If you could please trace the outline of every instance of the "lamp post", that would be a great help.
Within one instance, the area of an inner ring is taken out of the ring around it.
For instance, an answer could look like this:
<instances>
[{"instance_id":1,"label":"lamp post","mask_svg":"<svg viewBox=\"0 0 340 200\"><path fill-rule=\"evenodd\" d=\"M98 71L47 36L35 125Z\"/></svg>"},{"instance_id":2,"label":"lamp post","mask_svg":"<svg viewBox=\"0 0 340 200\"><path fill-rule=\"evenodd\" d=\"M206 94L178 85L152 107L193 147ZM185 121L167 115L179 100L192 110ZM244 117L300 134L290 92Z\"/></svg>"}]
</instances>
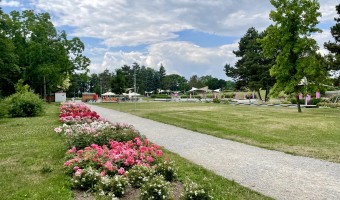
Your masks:
<instances>
[{"instance_id":1,"label":"lamp post","mask_svg":"<svg viewBox=\"0 0 340 200\"><path fill-rule=\"evenodd\" d=\"M134 111L136 111L136 69L134 69Z\"/></svg>"}]
</instances>

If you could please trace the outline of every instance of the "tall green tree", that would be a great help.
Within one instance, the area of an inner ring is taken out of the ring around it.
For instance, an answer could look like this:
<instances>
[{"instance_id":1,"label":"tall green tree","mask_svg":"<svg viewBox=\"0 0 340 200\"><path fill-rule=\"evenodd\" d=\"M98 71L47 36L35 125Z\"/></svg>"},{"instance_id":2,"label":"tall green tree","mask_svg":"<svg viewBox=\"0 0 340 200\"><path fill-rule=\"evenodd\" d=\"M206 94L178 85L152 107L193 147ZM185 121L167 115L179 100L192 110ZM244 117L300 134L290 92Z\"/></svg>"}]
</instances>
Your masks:
<instances>
[{"instance_id":1,"label":"tall green tree","mask_svg":"<svg viewBox=\"0 0 340 200\"><path fill-rule=\"evenodd\" d=\"M169 74L171 75L166 75L163 80L163 89L167 90L176 91L182 91L186 89L187 89L186 82L187 84L187 79L186 81L185 77L184 77L177 74Z\"/></svg>"},{"instance_id":2,"label":"tall green tree","mask_svg":"<svg viewBox=\"0 0 340 200\"><path fill-rule=\"evenodd\" d=\"M304 77L306 77L308 81L308 85L318 85L324 80L327 75L327 73L324 67L319 60L316 52L318 48L316 41L310 37L312 33L321 31L316 26L318 22L317 18L322 15L318 11L320 6L317 0L270 0L271 4L277 9L270 12L270 19L275 23L266 29L267 34L264 38L259 40L263 47L265 56L269 57L276 57L276 62L271 69L270 74L277 80L271 92L276 97L282 90L287 94L291 94L295 95L298 103L298 112L301 112L300 102L298 101L299 93L305 93L305 88L299 84Z\"/></svg>"},{"instance_id":3,"label":"tall green tree","mask_svg":"<svg viewBox=\"0 0 340 200\"><path fill-rule=\"evenodd\" d=\"M234 79L239 87L247 87L257 92L260 99L262 100L260 90L265 88L266 92L265 97L265 102L268 98L267 97L269 90L275 83L275 79L270 76L269 70L274 62L274 58L266 58L263 54L263 50L258 40L259 39L264 37L265 33L259 33L254 27L250 27L247 31L245 35L240 39L239 45L239 49L233 52L236 56L240 58L236 63L234 67L227 64L224 69L226 75Z\"/></svg>"},{"instance_id":4,"label":"tall green tree","mask_svg":"<svg viewBox=\"0 0 340 200\"><path fill-rule=\"evenodd\" d=\"M200 77L196 76L198 75L194 75L192 76L191 76L188 83L189 87L193 87L200 88L205 86L202 82Z\"/></svg>"},{"instance_id":5,"label":"tall green tree","mask_svg":"<svg viewBox=\"0 0 340 200\"><path fill-rule=\"evenodd\" d=\"M3 96L8 96L15 92L15 85L21 77L21 71L18 65L18 57L15 52L15 47L11 39L6 36L6 33L11 24L9 17L3 14L3 13L0 7L0 98Z\"/></svg>"},{"instance_id":6,"label":"tall green tree","mask_svg":"<svg viewBox=\"0 0 340 200\"><path fill-rule=\"evenodd\" d=\"M122 69L117 69L116 71L116 75L114 76L113 77L111 81L111 85L112 91L113 92L117 94L121 94L125 92L126 84L125 78L123 73Z\"/></svg>"},{"instance_id":7,"label":"tall green tree","mask_svg":"<svg viewBox=\"0 0 340 200\"><path fill-rule=\"evenodd\" d=\"M340 4L336 6L337 13L339 16L338 18L335 18L336 24L332 27L331 28L331 33L335 41L336 42L330 42L330 41L324 44L325 48L331 53L327 56L329 63L329 70L339 71L340 70ZM334 83L335 85L340 86L340 76L336 77L335 76Z\"/></svg>"},{"instance_id":8,"label":"tall green tree","mask_svg":"<svg viewBox=\"0 0 340 200\"><path fill-rule=\"evenodd\" d=\"M160 69L159 67L158 75L160 86L159 90L160 89L164 89L164 87L163 80L166 75L166 71L163 65L161 63Z\"/></svg>"},{"instance_id":9,"label":"tall green tree","mask_svg":"<svg viewBox=\"0 0 340 200\"><path fill-rule=\"evenodd\" d=\"M99 84L101 88L101 93L110 92L111 90L111 85L112 75L108 69L105 69L101 74L100 72L98 76L99 78Z\"/></svg>"},{"instance_id":10,"label":"tall green tree","mask_svg":"<svg viewBox=\"0 0 340 200\"><path fill-rule=\"evenodd\" d=\"M69 76L77 70L86 70L90 62L90 60L82 54L84 49L84 45L79 38L73 38L68 40L65 31L57 32L48 13L35 13L31 10L26 10L21 12L13 11L8 15L0 11L0 19L6 19L6 26L1 32L10 40L14 46L14 51L18 59L16 63L20 70L20 76L35 92L39 92L43 97L48 93L60 90L60 86L67 80Z\"/></svg>"}]
</instances>

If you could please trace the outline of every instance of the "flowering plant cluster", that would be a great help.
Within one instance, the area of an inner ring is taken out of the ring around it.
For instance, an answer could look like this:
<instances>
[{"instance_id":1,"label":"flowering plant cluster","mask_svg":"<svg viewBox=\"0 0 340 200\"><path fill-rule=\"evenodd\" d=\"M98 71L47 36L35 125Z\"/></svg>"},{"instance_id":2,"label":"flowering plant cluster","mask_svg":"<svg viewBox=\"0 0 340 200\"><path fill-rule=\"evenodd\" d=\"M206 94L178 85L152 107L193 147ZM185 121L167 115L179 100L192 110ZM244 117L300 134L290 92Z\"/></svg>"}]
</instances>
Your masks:
<instances>
[{"instance_id":1,"label":"flowering plant cluster","mask_svg":"<svg viewBox=\"0 0 340 200\"><path fill-rule=\"evenodd\" d=\"M150 144L147 139L143 142L137 137L132 141L124 142L110 141L109 147L105 145L101 146L94 144L90 146L83 149L78 150L74 147L67 152L67 153L71 159L67 160L64 164L69 170L74 172L74 176L83 168L90 166L98 170L101 176L110 175L114 175L118 174L122 175L133 166L136 165L150 166L156 163L157 158L162 157L162 152L158 146L154 144Z\"/></svg>"},{"instance_id":2,"label":"flowering plant cluster","mask_svg":"<svg viewBox=\"0 0 340 200\"><path fill-rule=\"evenodd\" d=\"M56 133L60 133L66 135L66 142L69 148L74 146L78 149L84 148L92 144L96 144L100 146L108 144L110 140L114 140L120 142L133 140L136 137L143 138L138 131L134 129L131 125L117 123L113 124L103 119L95 112L91 111L88 107L83 104L78 104L70 103L68 104L62 104L60 108L60 121L65 123L61 126L57 127L54 129Z\"/></svg>"},{"instance_id":3,"label":"flowering plant cluster","mask_svg":"<svg viewBox=\"0 0 340 200\"><path fill-rule=\"evenodd\" d=\"M209 194L209 193L208 189L188 179L184 185L184 190L182 194L181 195L181 199L184 200L210 200L214 198Z\"/></svg>"},{"instance_id":4,"label":"flowering plant cluster","mask_svg":"<svg viewBox=\"0 0 340 200\"><path fill-rule=\"evenodd\" d=\"M64 135L69 149L66 154L67 159L64 165L68 173L72 178L73 187L78 189L96 191L99 195L112 198L121 197L126 193L127 186L129 185L135 188L140 188L141 194L140 199L171 199L171 182L177 179L177 171L174 162L167 160L160 162L163 153L159 146L152 144L130 125L124 124L113 124L100 118L98 114L91 111L88 107L83 104L72 104L62 104L60 108L60 121L64 123L62 126L55 128L55 132ZM201 188L194 187L190 185L183 195L184 198L195 199L203 197ZM193 190L195 195L191 195Z\"/></svg>"},{"instance_id":5,"label":"flowering plant cluster","mask_svg":"<svg viewBox=\"0 0 340 200\"><path fill-rule=\"evenodd\" d=\"M60 112L59 118L62 123L71 124L81 123L88 122L86 123L98 120L101 117L95 112L90 110L87 106L83 104L70 103L66 103L61 105L59 110Z\"/></svg>"}]
</instances>

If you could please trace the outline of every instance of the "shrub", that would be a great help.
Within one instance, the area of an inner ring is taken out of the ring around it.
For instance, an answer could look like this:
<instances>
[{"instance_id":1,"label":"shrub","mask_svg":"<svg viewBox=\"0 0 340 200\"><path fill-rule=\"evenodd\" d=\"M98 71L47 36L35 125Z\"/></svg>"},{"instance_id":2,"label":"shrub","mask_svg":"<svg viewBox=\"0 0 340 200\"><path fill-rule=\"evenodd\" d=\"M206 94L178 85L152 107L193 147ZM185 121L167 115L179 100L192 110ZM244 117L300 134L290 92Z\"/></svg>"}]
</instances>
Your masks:
<instances>
[{"instance_id":1,"label":"shrub","mask_svg":"<svg viewBox=\"0 0 340 200\"><path fill-rule=\"evenodd\" d=\"M123 196L128 185L128 181L126 177L120 175L116 175L112 177L106 176L101 177L96 187L96 190L100 192L98 193L102 196L121 197Z\"/></svg>"},{"instance_id":2,"label":"shrub","mask_svg":"<svg viewBox=\"0 0 340 200\"><path fill-rule=\"evenodd\" d=\"M215 98L214 100L213 98L213 103L221 103L221 100L217 98Z\"/></svg>"},{"instance_id":3,"label":"shrub","mask_svg":"<svg viewBox=\"0 0 340 200\"><path fill-rule=\"evenodd\" d=\"M8 107L5 101L4 100L0 100L0 117L3 117L7 115L8 113Z\"/></svg>"},{"instance_id":4,"label":"shrub","mask_svg":"<svg viewBox=\"0 0 340 200\"><path fill-rule=\"evenodd\" d=\"M316 105L320 102L323 100L319 98L320 99L313 98L309 101L309 105Z\"/></svg>"},{"instance_id":5,"label":"shrub","mask_svg":"<svg viewBox=\"0 0 340 200\"><path fill-rule=\"evenodd\" d=\"M181 199L184 200L208 200L213 199L213 197L209 195L209 193L207 189L201 186L196 183L189 180L184 184L184 189L181 195Z\"/></svg>"},{"instance_id":6,"label":"shrub","mask_svg":"<svg viewBox=\"0 0 340 200\"><path fill-rule=\"evenodd\" d=\"M142 185L141 190L141 194L140 198L143 200L156 199L170 199L170 194L171 192L170 187L170 183L164 180L163 176L155 176L154 178L149 181L149 182Z\"/></svg>"},{"instance_id":7,"label":"shrub","mask_svg":"<svg viewBox=\"0 0 340 200\"><path fill-rule=\"evenodd\" d=\"M154 98L170 99L171 97L172 96L165 94L153 94L149 97Z\"/></svg>"},{"instance_id":8,"label":"shrub","mask_svg":"<svg viewBox=\"0 0 340 200\"><path fill-rule=\"evenodd\" d=\"M135 165L128 171L127 175L130 185L134 188L139 188L145 183L146 183L154 176L155 172L152 168L146 166L140 165Z\"/></svg>"},{"instance_id":9,"label":"shrub","mask_svg":"<svg viewBox=\"0 0 340 200\"><path fill-rule=\"evenodd\" d=\"M297 104L297 102L296 98L291 98L290 100L291 104ZM305 104L305 99L301 99L300 100L299 99L300 105Z\"/></svg>"},{"instance_id":10,"label":"shrub","mask_svg":"<svg viewBox=\"0 0 340 200\"><path fill-rule=\"evenodd\" d=\"M75 168L75 172L72 179L73 187L77 189L86 190L91 189L89 190L94 190L98 183L100 179L100 175L98 171L89 167L85 169L79 169Z\"/></svg>"},{"instance_id":11,"label":"shrub","mask_svg":"<svg viewBox=\"0 0 340 200\"><path fill-rule=\"evenodd\" d=\"M166 161L157 164L155 169L158 174L162 175L165 179L167 181L171 182L177 179L177 167L176 169L174 161L164 160Z\"/></svg>"},{"instance_id":12,"label":"shrub","mask_svg":"<svg viewBox=\"0 0 340 200\"><path fill-rule=\"evenodd\" d=\"M24 92L16 93L8 97L6 100L8 107L8 114L13 117L29 117L36 116L42 113L43 111L43 102L39 97L39 96L30 91L26 91L28 92Z\"/></svg>"}]
</instances>

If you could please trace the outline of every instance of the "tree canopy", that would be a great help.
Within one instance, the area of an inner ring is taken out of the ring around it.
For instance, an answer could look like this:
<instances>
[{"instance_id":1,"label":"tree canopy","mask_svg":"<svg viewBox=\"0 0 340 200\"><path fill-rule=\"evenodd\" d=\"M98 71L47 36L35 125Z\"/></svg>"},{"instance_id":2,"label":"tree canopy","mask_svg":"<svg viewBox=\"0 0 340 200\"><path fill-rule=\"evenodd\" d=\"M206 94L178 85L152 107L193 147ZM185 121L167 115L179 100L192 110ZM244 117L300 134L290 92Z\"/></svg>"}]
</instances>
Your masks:
<instances>
[{"instance_id":1,"label":"tree canopy","mask_svg":"<svg viewBox=\"0 0 340 200\"><path fill-rule=\"evenodd\" d=\"M327 58L328 58L329 64L329 70L339 71L340 70L340 4L336 6L337 13L339 16L338 18L335 18L336 24L332 27L331 28L331 33L335 41L336 42L330 42L330 41L324 44L325 47L330 53ZM336 77L335 78L335 85L340 86L340 76Z\"/></svg>"},{"instance_id":2,"label":"tree canopy","mask_svg":"<svg viewBox=\"0 0 340 200\"><path fill-rule=\"evenodd\" d=\"M68 39L65 31L58 32L55 28L48 13L35 13L31 10L25 10L21 12L13 11L8 15L0 10L0 43L2 44L0 48L1 61L0 62L2 74L0 78L3 82L0 89L5 96L10 95L13 91L14 85L19 79L23 79L25 84L29 84L34 91L40 93L42 97L48 92L53 92L59 90L71 74L78 70L86 70L91 61L81 53L84 51L84 44L77 38Z\"/></svg>"},{"instance_id":3,"label":"tree canopy","mask_svg":"<svg viewBox=\"0 0 340 200\"><path fill-rule=\"evenodd\" d=\"M269 70L274 63L275 57L267 58L263 55L263 50L258 40L264 37L265 33L259 33L255 28L251 27L247 31L245 35L240 39L239 45L239 49L233 52L236 56L240 58L233 67L228 64L225 65L224 70L226 75L234 79L239 87L247 87L252 90L256 90L261 100L260 89L266 89L266 95L265 100L267 100L267 94L269 93L269 89L272 87L276 80L270 76Z\"/></svg>"},{"instance_id":4,"label":"tree canopy","mask_svg":"<svg viewBox=\"0 0 340 200\"><path fill-rule=\"evenodd\" d=\"M318 11L320 6L317 0L270 0L271 4L277 9L270 12L270 19L275 23L266 29L266 35L263 39L259 39L259 41L262 45L265 56L270 57L268 58L276 57L276 61L269 73L277 80L271 92L274 96L279 94L282 91L288 94L293 94L296 96L298 104L298 111L301 112L300 105L298 99L299 93L305 93L305 88L300 85L302 79L306 77L308 81L308 85L318 85L324 80L327 75L325 67L320 60L316 52L318 48L316 41L310 37L312 33L321 31L316 26L318 22L317 18L322 15Z\"/></svg>"}]
</instances>

